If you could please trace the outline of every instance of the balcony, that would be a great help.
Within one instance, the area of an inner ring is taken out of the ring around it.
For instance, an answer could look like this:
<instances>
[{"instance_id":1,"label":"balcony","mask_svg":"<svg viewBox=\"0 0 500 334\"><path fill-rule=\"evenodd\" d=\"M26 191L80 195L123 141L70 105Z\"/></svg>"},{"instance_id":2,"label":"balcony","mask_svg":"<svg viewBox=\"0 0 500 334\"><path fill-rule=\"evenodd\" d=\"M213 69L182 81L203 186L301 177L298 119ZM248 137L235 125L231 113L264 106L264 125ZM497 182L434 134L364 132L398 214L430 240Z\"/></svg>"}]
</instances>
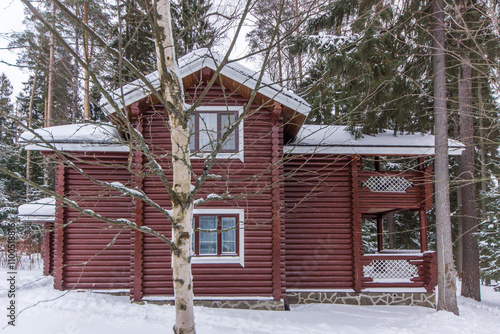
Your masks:
<instances>
[{"instance_id":1,"label":"balcony","mask_svg":"<svg viewBox=\"0 0 500 334\"><path fill-rule=\"evenodd\" d=\"M361 256L361 263L363 267L361 283L361 289L378 288L425 288L427 292L433 292L437 282L437 261L435 252L427 252L421 253L417 251L400 251L384 252L377 254L370 254Z\"/></svg>"},{"instance_id":2,"label":"balcony","mask_svg":"<svg viewBox=\"0 0 500 334\"><path fill-rule=\"evenodd\" d=\"M358 177L359 183L359 212L365 217L377 217L378 215L401 210L429 210L432 206L432 176L430 166L426 170L405 172L395 171L359 171Z\"/></svg>"}]
</instances>

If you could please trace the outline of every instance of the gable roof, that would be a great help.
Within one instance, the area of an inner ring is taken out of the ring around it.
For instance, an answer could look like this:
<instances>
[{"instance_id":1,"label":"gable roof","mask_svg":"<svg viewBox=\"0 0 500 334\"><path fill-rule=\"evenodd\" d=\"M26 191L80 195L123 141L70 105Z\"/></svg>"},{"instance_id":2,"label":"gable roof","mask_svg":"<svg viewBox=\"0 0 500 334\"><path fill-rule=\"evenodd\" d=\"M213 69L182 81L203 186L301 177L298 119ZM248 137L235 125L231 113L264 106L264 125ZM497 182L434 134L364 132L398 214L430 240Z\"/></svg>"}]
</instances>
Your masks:
<instances>
[{"instance_id":1,"label":"gable roof","mask_svg":"<svg viewBox=\"0 0 500 334\"><path fill-rule=\"evenodd\" d=\"M294 140L283 148L286 153L297 154L349 154L372 155L435 155L434 135L418 133L412 134L403 134L396 136L388 132L381 133L374 135L364 135L364 137L356 139L348 130L346 126L326 125L318 125L304 124ZM456 140L448 139L449 155L460 155L465 147L462 143Z\"/></svg>"},{"instance_id":2,"label":"gable roof","mask_svg":"<svg viewBox=\"0 0 500 334\"><path fill-rule=\"evenodd\" d=\"M263 75L259 88L257 92L305 116L309 114L311 107L303 98L273 82ZM207 67L215 71L222 62L223 58L217 53L206 48L202 48L194 51L184 56L179 59L179 67L181 79ZM151 95L151 92L142 80L136 80L116 90L111 94L120 109ZM221 70L220 74L237 82L253 90L255 89L260 73L252 70L237 62L228 62ZM150 82L152 86L159 90L160 83L157 72L153 72L145 77ZM107 116L115 112L115 110L107 101L103 106L103 110Z\"/></svg>"}]
</instances>

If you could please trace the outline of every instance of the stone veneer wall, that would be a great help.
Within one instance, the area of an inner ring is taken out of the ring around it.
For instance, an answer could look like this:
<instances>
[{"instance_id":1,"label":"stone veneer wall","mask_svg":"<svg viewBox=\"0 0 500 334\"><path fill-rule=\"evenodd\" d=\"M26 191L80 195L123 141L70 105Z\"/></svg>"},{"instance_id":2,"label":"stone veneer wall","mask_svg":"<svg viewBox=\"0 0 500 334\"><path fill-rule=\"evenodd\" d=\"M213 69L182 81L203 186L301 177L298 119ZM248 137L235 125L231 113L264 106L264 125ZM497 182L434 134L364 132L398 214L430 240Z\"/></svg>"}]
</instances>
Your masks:
<instances>
[{"instance_id":1,"label":"stone veneer wall","mask_svg":"<svg viewBox=\"0 0 500 334\"><path fill-rule=\"evenodd\" d=\"M244 309L259 310L285 311L285 304L283 300L278 301L270 300L194 300L194 305L207 307L218 308ZM172 300L161 301L147 300L135 302L134 303L142 304L149 303L161 305L174 305L174 301Z\"/></svg>"},{"instance_id":2,"label":"stone veneer wall","mask_svg":"<svg viewBox=\"0 0 500 334\"><path fill-rule=\"evenodd\" d=\"M359 293L351 292L287 292L287 299L290 304L326 303L352 305L399 305L420 306L432 308L436 308L436 298L435 293L402 293L380 292L363 292Z\"/></svg>"}]
</instances>

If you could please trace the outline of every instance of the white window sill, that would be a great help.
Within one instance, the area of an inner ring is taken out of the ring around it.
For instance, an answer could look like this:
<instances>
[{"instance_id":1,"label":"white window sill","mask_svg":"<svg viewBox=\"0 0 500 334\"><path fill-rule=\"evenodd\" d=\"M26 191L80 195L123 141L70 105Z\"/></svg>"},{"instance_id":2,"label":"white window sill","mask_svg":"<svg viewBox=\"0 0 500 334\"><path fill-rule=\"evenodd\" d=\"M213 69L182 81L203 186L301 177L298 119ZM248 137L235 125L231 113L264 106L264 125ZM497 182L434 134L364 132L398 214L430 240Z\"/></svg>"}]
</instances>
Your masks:
<instances>
[{"instance_id":1,"label":"white window sill","mask_svg":"<svg viewBox=\"0 0 500 334\"><path fill-rule=\"evenodd\" d=\"M239 256L204 256L202 257L195 256L191 257L191 263L194 264L239 264L243 267L244 267L244 263L243 259Z\"/></svg>"}]
</instances>

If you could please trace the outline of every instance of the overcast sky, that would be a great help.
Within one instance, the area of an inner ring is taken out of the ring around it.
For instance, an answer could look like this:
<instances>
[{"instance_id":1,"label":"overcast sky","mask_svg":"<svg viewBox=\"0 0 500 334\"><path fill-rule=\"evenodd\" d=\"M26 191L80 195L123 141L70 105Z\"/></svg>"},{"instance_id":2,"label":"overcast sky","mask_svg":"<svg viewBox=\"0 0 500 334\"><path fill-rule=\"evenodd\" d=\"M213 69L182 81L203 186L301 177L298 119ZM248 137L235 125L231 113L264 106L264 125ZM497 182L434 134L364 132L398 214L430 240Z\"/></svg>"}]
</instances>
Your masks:
<instances>
[{"instance_id":1,"label":"overcast sky","mask_svg":"<svg viewBox=\"0 0 500 334\"><path fill-rule=\"evenodd\" d=\"M24 26L22 22L24 18L24 4L19 0L0 0L0 71L5 73L14 87L14 92L11 98L13 102L15 97L19 94L23 86L23 82L28 79L27 71L23 71L15 66L10 66L7 64L15 65L17 56L14 50L9 50L8 45L10 41L9 36L11 32L19 32L24 30ZM243 31L239 38L235 49L232 54L231 58L243 56L247 51L247 44L245 40L245 35L250 31L250 27L244 27ZM254 61L247 60L242 62L247 66L256 69L260 67ZM213 9L219 8L219 1L214 1ZM225 49L223 46L215 49L223 54ZM227 0L220 0L222 6L227 6ZM229 44L229 38L226 43Z\"/></svg>"},{"instance_id":2,"label":"overcast sky","mask_svg":"<svg viewBox=\"0 0 500 334\"><path fill-rule=\"evenodd\" d=\"M0 71L5 73L14 87L14 93L12 98L18 94L22 87L22 82L27 80L27 74L14 66L10 66L4 63L12 64L16 64L16 54L8 49L9 39L7 35L13 32L22 31L24 27L22 23L24 16L23 9L24 11L24 6L20 0L0 0Z\"/></svg>"}]
</instances>

